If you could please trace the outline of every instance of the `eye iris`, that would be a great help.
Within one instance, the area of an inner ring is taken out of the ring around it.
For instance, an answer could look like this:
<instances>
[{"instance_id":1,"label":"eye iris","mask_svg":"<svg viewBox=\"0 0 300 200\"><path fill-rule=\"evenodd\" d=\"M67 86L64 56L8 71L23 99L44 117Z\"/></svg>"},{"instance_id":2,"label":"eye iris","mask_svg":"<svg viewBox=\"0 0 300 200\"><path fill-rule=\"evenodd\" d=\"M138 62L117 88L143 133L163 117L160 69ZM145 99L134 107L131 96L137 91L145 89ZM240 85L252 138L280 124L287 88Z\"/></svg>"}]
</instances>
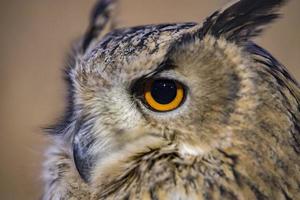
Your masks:
<instances>
[{"instance_id":1,"label":"eye iris","mask_svg":"<svg viewBox=\"0 0 300 200\"><path fill-rule=\"evenodd\" d=\"M155 82L154 80L151 90L151 94L154 100L161 104L168 104L173 101L176 96L177 92L177 89L176 84L174 81L170 80L156 80Z\"/></svg>"},{"instance_id":2,"label":"eye iris","mask_svg":"<svg viewBox=\"0 0 300 200\"><path fill-rule=\"evenodd\" d=\"M156 80L152 80L146 81L144 91L144 101L152 110L160 112L165 112L173 110L180 106L184 98L185 93L184 90L183 86L181 84L174 80L166 79L158 79Z\"/></svg>"}]
</instances>

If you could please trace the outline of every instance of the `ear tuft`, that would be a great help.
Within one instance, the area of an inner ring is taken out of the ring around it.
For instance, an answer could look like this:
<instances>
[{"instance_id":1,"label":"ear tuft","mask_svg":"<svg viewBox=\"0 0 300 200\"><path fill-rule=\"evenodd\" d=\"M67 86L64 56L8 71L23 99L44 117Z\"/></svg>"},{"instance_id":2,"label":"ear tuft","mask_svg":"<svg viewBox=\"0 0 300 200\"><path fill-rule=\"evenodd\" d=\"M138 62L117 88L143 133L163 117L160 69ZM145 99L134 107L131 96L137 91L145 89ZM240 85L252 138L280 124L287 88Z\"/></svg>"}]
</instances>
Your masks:
<instances>
[{"instance_id":1,"label":"ear tuft","mask_svg":"<svg viewBox=\"0 0 300 200\"><path fill-rule=\"evenodd\" d=\"M278 11L279 7L283 5L287 0L240 0L235 2L230 6L220 10L211 15L206 21L203 26L199 33L201 38L202 37L208 34L214 36L218 38L222 37L230 41L239 43L241 42L245 42L261 33L265 25L270 23L279 17Z\"/></svg>"},{"instance_id":2,"label":"ear tuft","mask_svg":"<svg viewBox=\"0 0 300 200\"><path fill-rule=\"evenodd\" d=\"M94 9L92 12L89 27L86 33L83 38L83 40L81 46L81 51L83 55L90 47L91 47L96 43L106 34L113 29L115 24L114 22L115 18L114 16L115 12L116 2L118 0L99 0L94 7Z\"/></svg>"}]
</instances>

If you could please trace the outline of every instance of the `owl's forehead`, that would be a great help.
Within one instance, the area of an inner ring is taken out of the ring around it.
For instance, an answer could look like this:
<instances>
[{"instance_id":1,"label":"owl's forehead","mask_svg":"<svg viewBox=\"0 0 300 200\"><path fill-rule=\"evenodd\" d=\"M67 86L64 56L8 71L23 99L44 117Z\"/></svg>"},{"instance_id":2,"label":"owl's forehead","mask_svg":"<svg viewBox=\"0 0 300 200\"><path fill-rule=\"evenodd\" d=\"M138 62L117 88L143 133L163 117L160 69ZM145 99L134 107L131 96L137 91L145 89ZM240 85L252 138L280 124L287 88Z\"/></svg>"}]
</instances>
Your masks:
<instances>
[{"instance_id":1,"label":"owl's forehead","mask_svg":"<svg viewBox=\"0 0 300 200\"><path fill-rule=\"evenodd\" d=\"M158 54L162 47L165 47L177 38L184 32L189 29L193 27L198 24L189 22L189 23L164 24L140 26L115 30L106 35L85 57L85 61L94 63L98 61L104 62L109 65L113 65L119 62L128 61L132 58L141 56Z\"/></svg>"}]
</instances>

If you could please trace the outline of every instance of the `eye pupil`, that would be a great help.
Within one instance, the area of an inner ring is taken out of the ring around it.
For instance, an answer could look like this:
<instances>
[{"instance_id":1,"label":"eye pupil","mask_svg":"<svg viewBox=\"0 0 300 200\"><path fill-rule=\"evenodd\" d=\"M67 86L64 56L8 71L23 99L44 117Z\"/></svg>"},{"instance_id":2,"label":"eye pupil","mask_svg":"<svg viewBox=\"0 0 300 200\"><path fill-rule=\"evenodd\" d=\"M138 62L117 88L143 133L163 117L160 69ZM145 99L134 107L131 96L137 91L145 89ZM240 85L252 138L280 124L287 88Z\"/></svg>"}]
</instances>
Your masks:
<instances>
[{"instance_id":1,"label":"eye pupil","mask_svg":"<svg viewBox=\"0 0 300 200\"><path fill-rule=\"evenodd\" d=\"M151 80L146 81L144 85L144 96L143 101L147 106L149 108L154 111L161 112L165 112L173 110L179 107L184 99L184 97L185 93L184 88L181 83L177 82L176 80L164 79L158 79L154 80L149 79Z\"/></svg>"},{"instance_id":2,"label":"eye pupil","mask_svg":"<svg viewBox=\"0 0 300 200\"><path fill-rule=\"evenodd\" d=\"M153 83L151 90L151 94L152 96L155 100L156 101L161 104L168 104L173 101L176 96L177 92L177 89L175 81L169 80L155 80Z\"/></svg>"}]
</instances>

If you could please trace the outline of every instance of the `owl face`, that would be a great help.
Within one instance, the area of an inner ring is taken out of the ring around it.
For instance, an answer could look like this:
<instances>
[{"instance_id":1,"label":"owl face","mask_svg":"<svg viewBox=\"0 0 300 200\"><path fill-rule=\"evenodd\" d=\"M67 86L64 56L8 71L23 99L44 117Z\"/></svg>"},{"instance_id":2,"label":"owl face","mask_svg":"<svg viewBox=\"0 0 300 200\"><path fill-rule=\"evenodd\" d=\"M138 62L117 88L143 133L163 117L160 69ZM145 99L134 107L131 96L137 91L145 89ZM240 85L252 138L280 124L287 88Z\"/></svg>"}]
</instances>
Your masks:
<instances>
[{"instance_id":1,"label":"owl face","mask_svg":"<svg viewBox=\"0 0 300 200\"><path fill-rule=\"evenodd\" d=\"M201 158L210 155L216 160L215 151L227 156L226 150L234 149L242 156L247 155L255 157L261 155L261 150L272 152L268 147L272 144L264 138L274 137L274 132L265 130L262 126L270 123L282 110L278 109L280 102L277 97L278 92L271 86L276 78L291 84L297 84L272 56L249 40L260 33L264 25L277 18L276 9L285 1L249 0L241 0L222 10L217 11L202 24L192 23L151 25L120 29L112 29L114 1L101 1L96 7L91 20L90 28L77 47L70 66L67 70L67 78L69 85L69 108L65 119L53 130L63 135L64 144L68 147L80 177L84 182L92 185L96 182L116 181L113 177L117 177L130 169L130 164L138 157L142 160L156 150L173 153L182 159ZM283 117L280 123L274 126L278 139L284 144L292 140L288 137L280 137L290 126L287 118ZM262 146L257 145L257 138L261 138ZM270 73L270 69L277 71L280 75Z\"/></svg>"},{"instance_id":2,"label":"owl face","mask_svg":"<svg viewBox=\"0 0 300 200\"><path fill-rule=\"evenodd\" d=\"M192 23L152 25L114 30L93 43L93 37L83 53L75 57L75 66L71 67L68 73L72 84L72 101L74 122L76 126L76 132L72 143L75 163L80 174L85 181L90 181L92 174L96 174L112 165L110 162L118 161L139 153L144 153L153 148L171 148L183 155L202 155L215 148L222 148L230 145L233 139L232 132L233 127L230 117L238 109L237 104L243 104L244 98L254 95L256 91L252 85L251 68L255 64L246 51L247 40L258 32L262 24L266 21L270 21L276 16L264 16L264 21L259 20L261 13L247 13L243 23L229 17L238 17L233 11L247 9L250 1L241 1L239 4L235 4L222 13L215 13L202 25ZM254 99L248 98L247 108L242 110L250 119L255 109ZM250 27L243 27L245 23L256 16L257 20L248 22ZM110 8L109 2L102 2L100 6ZM181 98L175 99L181 89ZM262 6L272 6L263 1Z\"/></svg>"},{"instance_id":3,"label":"owl face","mask_svg":"<svg viewBox=\"0 0 300 200\"><path fill-rule=\"evenodd\" d=\"M251 65L247 58L247 54L243 53L241 49L232 44L227 44L225 40L217 40L210 36L200 39L193 36L198 33L200 27L194 24L168 24L156 26L142 27L118 31L118 35L113 32L109 34L93 49L85 54L82 59L72 71L76 85L74 90L78 114L82 117L77 133L74 138L75 156L78 165L93 166L85 163L86 155L91 156L88 161L92 160L94 165L103 167L107 160L115 156L120 158L113 158L119 161L127 152L128 155L145 152L150 148L158 148L171 145L181 154L202 155L213 147L221 147L230 143L230 131L227 127L228 118L234 109L237 95L241 92L239 87L241 83L239 71ZM90 140L87 147L85 143L87 137ZM83 150L88 152L80 154ZM186 40L186 35L191 36ZM91 173L89 169L84 169Z\"/></svg>"}]
</instances>

